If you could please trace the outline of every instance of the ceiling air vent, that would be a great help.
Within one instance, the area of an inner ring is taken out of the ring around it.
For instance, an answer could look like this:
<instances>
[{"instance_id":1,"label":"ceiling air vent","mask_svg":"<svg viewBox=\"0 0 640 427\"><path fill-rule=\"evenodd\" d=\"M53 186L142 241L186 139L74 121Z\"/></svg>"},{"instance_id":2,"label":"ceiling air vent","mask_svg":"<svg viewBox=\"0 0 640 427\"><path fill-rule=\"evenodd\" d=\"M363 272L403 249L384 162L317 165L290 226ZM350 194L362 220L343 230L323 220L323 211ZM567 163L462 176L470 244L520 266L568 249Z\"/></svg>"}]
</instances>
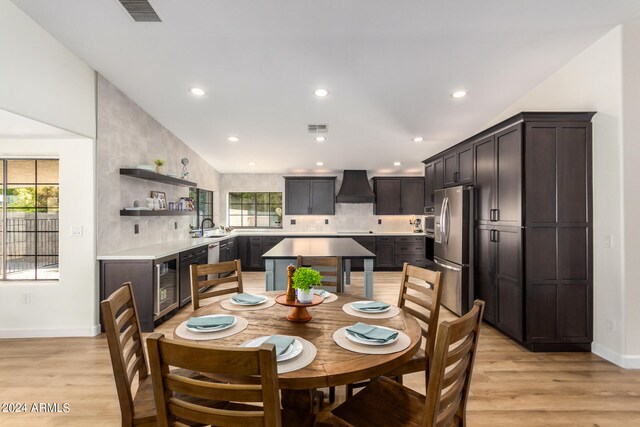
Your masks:
<instances>
[{"instance_id":1,"label":"ceiling air vent","mask_svg":"<svg viewBox=\"0 0 640 427\"><path fill-rule=\"evenodd\" d=\"M308 124L308 133L313 133L311 134L320 133L328 133L328 125L326 124Z\"/></svg>"},{"instance_id":2,"label":"ceiling air vent","mask_svg":"<svg viewBox=\"0 0 640 427\"><path fill-rule=\"evenodd\" d=\"M160 18L157 14L148 0L119 0L123 6L136 22L161 22Z\"/></svg>"}]
</instances>

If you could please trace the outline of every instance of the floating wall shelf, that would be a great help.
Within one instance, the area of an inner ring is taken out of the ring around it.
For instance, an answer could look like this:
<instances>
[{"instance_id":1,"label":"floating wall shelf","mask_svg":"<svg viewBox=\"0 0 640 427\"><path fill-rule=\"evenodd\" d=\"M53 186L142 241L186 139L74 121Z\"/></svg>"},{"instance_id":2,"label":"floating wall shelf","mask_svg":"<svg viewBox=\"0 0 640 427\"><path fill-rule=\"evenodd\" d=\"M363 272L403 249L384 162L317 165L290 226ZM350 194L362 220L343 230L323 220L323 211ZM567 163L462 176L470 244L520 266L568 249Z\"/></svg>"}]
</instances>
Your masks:
<instances>
[{"instance_id":1,"label":"floating wall shelf","mask_svg":"<svg viewBox=\"0 0 640 427\"><path fill-rule=\"evenodd\" d=\"M178 186L193 187L197 187L197 183L175 177L173 177L146 170L133 168L120 168L120 174L123 175L146 180L168 184Z\"/></svg>"},{"instance_id":2,"label":"floating wall shelf","mask_svg":"<svg viewBox=\"0 0 640 427\"><path fill-rule=\"evenodd\" d=\"M196 211L190 211L152 210L120 210L120 216L182 216L195 215Z\"/></svg>"}]
</instances>

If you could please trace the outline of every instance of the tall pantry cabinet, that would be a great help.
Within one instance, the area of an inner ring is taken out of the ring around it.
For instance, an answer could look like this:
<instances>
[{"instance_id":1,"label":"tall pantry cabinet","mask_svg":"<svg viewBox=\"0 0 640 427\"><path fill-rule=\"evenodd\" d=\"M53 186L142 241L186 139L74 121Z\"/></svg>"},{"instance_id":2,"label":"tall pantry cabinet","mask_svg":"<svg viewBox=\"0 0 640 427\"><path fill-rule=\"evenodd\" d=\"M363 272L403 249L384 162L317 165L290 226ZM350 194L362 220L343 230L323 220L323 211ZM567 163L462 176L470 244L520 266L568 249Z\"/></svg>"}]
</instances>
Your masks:
<instances>
[{"instance_id":1,"label":"tall pantry cabinet","mask_svg":"<svg viewBox=\"0 0 640 427\"><path fill-rule=\"evenodd\" d=\"M485 320L533 351L589 351L592 339L593 282L592 265L592 199L591 120L593 112L566 113L560 112L524 112L508 119L458 144L454 149L460 152L469 147L473 148L475 210L474 277L475 297L486 301ZM440 153L425 161L425 165L444 155Z\"/></svg>"}]
</instances>

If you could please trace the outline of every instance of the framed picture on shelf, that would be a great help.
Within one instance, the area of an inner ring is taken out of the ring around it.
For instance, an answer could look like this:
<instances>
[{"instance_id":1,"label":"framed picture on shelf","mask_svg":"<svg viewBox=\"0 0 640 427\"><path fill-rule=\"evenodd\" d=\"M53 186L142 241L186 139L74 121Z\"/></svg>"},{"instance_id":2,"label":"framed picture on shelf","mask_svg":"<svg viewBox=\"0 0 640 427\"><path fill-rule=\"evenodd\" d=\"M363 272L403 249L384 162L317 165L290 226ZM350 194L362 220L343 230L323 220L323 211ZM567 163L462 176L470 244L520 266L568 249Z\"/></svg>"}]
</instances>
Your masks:
<instances>
[{"instance_id":1,"label":"framed picture on shelf","mask_svg":"<svg viewBox=\"0 0 640 427\"><path fill-rule=\"evenodd\" d=\"M154 209L161 210L167 210L167 208L166 193L162 192L155 191L151 191L151 198L154 199ZM157 208L156 205L156 199L157 201Z\"/></svg>"}]
</instances>

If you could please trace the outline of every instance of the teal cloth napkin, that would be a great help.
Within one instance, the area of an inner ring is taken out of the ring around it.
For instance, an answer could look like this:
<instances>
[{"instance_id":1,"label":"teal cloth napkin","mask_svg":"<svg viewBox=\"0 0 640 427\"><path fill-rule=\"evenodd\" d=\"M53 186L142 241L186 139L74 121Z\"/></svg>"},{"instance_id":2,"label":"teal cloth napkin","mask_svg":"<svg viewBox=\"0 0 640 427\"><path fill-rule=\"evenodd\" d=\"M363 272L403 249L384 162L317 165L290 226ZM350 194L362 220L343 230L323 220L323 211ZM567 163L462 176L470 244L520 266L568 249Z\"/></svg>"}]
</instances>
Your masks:
<instances>
[{"instance_id":1,"label":"teal cloth napkin","mask_svg":"<svg viewBox=\"0 0 640 427\"><path fill-rule=\"evenodd\" d=\"M210 328L227 326L233 324L235 317L228 315L230 316L207 317L198 317L190 318L187 323L188 327L197 329L206 328Z\"/></svg>"},{"instance_id":2,"label":"teal cloth napkin","mask_svg":"<svg viewBox=\"0 0 640 427\"><path fill-rule=\"evenodd\" d=\"M231 298L234 302L246 304L256 304L264 301L264 297L258 296L253 295L245 293L241 293L236 295Z\"/></svg>"},{"instance_id":3,"label":"teal cloth napkin","mask_svg":"<svg viewBox=\"0 0 640 427\"><path fill-rule=\"evenodd\" d=\"M330 293L325 290L321 289L314 289L314 294L323 297L321 298L326 298L330 296Z\"/></svg>"},{"instance_id":4,"label":"teal cloth napkin","mask_svg":"<svg viewBox=\"0 0 640 427\"><path fill-rule=\"evenodd\" d=\"M389 342L397 337L398 332L385 329L359 322L358 323L347 328L346 330L356 336L362 339L383 343Z\"/></svg>"},{"instance_id":5,"label":"teal cloth napkin","mask_svg":"<svg viewBox=\"0 0 640 427\"><path fill-rule=\"evenodd\" d=\"M372 312L385 310L391 306L389 304L382 302L372 301L370 302L356 302L352 304L353 308L364 311L370 311Z\"/></svg>"},{"instance_id":6,"label":"teal cloth napkin","mask_svg":"<svg viewBox=\"0 0 640 427\"><path fill-rule=\"evenodd\" d=\"M279 356L285 353L294 342L295 338L290 336L286 336L274 335L265 340L264 343L270 343L275 345L276 349L276 354Z\"/></svg>"}]
</instances>

